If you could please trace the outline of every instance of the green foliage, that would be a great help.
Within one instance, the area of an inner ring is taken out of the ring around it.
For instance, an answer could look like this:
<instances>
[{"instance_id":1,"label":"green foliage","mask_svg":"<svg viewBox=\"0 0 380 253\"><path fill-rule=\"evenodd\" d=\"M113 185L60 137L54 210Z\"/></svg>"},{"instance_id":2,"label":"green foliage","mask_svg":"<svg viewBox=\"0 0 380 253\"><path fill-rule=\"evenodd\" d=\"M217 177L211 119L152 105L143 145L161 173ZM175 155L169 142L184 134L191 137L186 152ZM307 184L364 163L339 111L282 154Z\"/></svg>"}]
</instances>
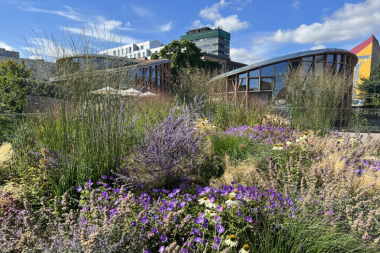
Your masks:
<instances>
[{"instance_id":1,"label":"green foliage","mask_svg":"<svg viewBox=\"0 0 380 253\"><path fill-rule=\"evenodd\" d=\"M0 63L0 113L22 113L26 102L26 88L25 90L26 83L26 79L30 76L30 72L26 70L25 66L16 63L12 61L8 61Z\"/></svg>"},{"instance_id":2,"label":"green foliage","mask_svg":"<svg viewBox=\"0 0 380 253\"><path fill-rule=\"evenodd\" d=\"M181 69L189 67L199 67L201 64L201 51L194 43L187 40L174 40L163 48L160 52L160 57L171 60L171 67L174 74L178 73Z\"/></svg>"},{"instance_id":3,"label":"green foliage","mask_svg":"<svg viewBox=\"0 0 380 253\"><path fill-rule=\"evenodd\" d=\"M170 102L158 101L152 101L138 102L134 100L123 104L119 97L107 96L92 96L85 98L78 104L64 104L56 111L31 121L16 134L13 144L17 154L17 169L19 173L19 177L26 180L25 184L28 185L28 178L33 178L33 175L43 175L44 187L39 187L39 183L33 183L35 190L40 188L40 192L35 192L31 194L39 195L43 192L55 195L60 195L89 179L96 180L103 175L109 175L113 172L118 172L124 157L131 153L133 148L140 144L144 138L145 132L153 127L166 116L171 106Z\"/></svg>"},{"instance_id":4,"label":"green foliage","mask_svg":"<svg viewBox=\"0 0 380 253\"><path fill-rule=\"evenodd\" d=\"M211 119L214 124L218 127L222 129L226 129L231 127L245 125L252 126L261 123L265 115L270 111L269 107L263 104L257 104L250 107L247 107L243 105L234 105L230 103L222 102L215 102L211 100L206 106L204 110L204 114Z\"/></svg>"},{"instance_id":5,"label":"green foliage","mask_svg":"<svg viewBox=\"0 0 380 253\"><path fill-rule=\"evenodd\" d=\"M340 127L348 125L351 115L350 92L351 86L343 76L327 72L322 75L305 75L300 69L290 74L287 80L287 101L289 105L291 124L293 127L301 130L312 129L324 133L335 127Z\"/></svg>"},{"instance_id":6,"label":"green foliage","mask_svg":"<svg viewBox=\"0 0 380 253\"><path fill-rule=\"evenodd\" d=\"M362 79L362 83L358 86L358 89L366 94L366 104L372 106L380 106L380 65L378 65L372 72L372 73L369 79Z\"/></svg>"},{"instance_id":7,"label":"green foliage","mask_svg":"<svg viewBox=\"0 0 380 253\"><path fill-rule=\"evenodd\" d=\"M238 162L247 159L252 152L254 147L250 140L248 138L244 137L228 135L214 135L209 137L212 144L212 149L213 153L220 157L224 158L227 155L231 161Z\"/></svg>"},{"instance_id":8,"label":"green foliage","mask_svg":"<svg viewBox=\"0 0 380 253\"><path fill-rule=\"evenodd\" d=\"M57 98L61 98L63 97L65 92L64 87L46 82L33 80L28 80L27 87L26 85L27 93L28 95L35 96L43 96Z\"/></svg>"},{"instance_id":9,"label":"green foliage","mask_svg":"<svg viewBox=\"0 0 380 253\"><path fill-rule=\"evenodd\" d=\"M292 219L281 224L266 224L260 232L251 237L251 243L253 252L268 253L329 253L363 252L374 253L378 250L374 248L370 248L353 235L342 232L333 227L329 226L319 219L311 219L299 218L297 219Z\"/></svg>"}]
</instances>

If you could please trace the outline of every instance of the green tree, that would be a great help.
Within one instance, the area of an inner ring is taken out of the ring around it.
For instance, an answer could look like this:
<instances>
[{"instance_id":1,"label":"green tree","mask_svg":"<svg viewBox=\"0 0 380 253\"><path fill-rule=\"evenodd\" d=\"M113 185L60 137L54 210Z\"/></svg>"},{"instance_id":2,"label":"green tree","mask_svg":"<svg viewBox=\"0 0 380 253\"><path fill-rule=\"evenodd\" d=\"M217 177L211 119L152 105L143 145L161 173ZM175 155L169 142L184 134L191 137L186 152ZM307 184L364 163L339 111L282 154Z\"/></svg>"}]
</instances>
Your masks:
<instances>
[{"instance_id":1,"label":"green tree","mask_svg":"<svg viewBox=\"0 0 380 253\"><path fill-rule=\"evenodd\" d=\"M194 67L201 67L202 63L201 56L201 51L193 42L186 40L174 40L163 48L160 52L160 58L163 58L171 60L171 67L174 74L179 73L183 68Z\"/></svg>"},{"instance_id":2,"label":"green tree","mask_svg":"<svg viewBox=\"0 0 380 253\"><path fill-rule=\"evenodd\" d=\"M23 112L26 101L27 88L26 79L30 77L30 72L26 69L24 65L18 64L12 61L8 61L0 63L0 113L19 113Z\"/></svg>"},{"instance_id":3,"label":"green tree","mask_svg":"<svg viewBox=\"0 0 380 253\"><path fill-rule=\"evenodd\" d=\"M369 79L362 79L362 83L358 86L359 90L363 91L367 96L366 97L366 103L370 105L375 105L379 106L380 104L380 63L374 70L371 75Z\"/></svg>"}]
</instances>

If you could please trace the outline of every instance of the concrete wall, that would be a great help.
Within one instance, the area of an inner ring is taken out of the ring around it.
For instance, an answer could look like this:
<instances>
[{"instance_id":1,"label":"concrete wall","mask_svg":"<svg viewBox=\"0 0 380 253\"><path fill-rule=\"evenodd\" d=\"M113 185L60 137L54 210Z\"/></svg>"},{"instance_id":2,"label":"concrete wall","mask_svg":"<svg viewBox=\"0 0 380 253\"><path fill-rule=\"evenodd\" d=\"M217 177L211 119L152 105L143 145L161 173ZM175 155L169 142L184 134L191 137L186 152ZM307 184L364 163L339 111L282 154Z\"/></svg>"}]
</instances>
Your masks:
<instances>
[{"instance_id":1,"label":"concrete wall","mask_svg":"<svg viewBox=\"0 0 380 253\"><path fill-rule=\"evenodd\" d=\"M32 78L38 80L46 80L46 81L55 76L56 70L56 64L52 62L47 62L43 60L26 59L22 58L17 58L1 57L0 55L0 62L2 61L6 61L10 60L15 62L19 64L23 64L27 67L26 68L30 70L32 75Z\"/></svg>"}]
</instances>

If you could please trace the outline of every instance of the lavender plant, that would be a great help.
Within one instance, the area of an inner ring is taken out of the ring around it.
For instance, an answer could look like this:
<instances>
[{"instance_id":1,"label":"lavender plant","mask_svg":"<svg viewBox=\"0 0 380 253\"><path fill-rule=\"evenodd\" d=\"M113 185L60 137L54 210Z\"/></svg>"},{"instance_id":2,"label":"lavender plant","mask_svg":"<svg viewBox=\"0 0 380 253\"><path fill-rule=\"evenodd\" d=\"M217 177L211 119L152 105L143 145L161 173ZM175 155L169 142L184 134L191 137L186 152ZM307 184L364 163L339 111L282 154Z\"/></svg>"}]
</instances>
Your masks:
<instances>
[{"instance_id":1,"label":"lavender plant","mask_svg":"<svg viewBox=\"0 0 380 253\"><path fill-rule=\"evenodd\" d=\"M165 120L146 135L143 145L138 150L134 162L134 166L138 166L138 177L142 178L145 174L154 182L158 182L162 185L176 184L178 180L184 177L196 174L196 170L199 166L202 160L202 149L203 135L197 130L195 126L197 115L192 112L188 107L183 107L178 111L173 110ZM127 174L130 175L134 172L127 168Z\"/></svg>"}]
</instances>

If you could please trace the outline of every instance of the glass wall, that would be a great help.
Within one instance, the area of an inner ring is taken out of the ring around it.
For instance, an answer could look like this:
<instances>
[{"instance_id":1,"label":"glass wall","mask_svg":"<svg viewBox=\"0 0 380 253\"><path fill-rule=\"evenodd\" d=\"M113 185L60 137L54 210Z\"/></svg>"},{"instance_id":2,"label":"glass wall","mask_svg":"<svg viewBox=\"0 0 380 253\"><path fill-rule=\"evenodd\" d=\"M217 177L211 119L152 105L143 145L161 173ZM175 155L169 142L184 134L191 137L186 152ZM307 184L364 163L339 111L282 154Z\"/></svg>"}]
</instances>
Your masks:
<instances>
[{"instance_id":1,"label":"glass wall","mask_svg":"<svg viewBox=\"0 0 380 253\"><path fill-rule=\"evenodd\" d=\"M289 71L296 70L300 71L300 73L306 75L311 73L318 74L322 74L326 71L331 71L334 73L339 73L352 75L354 66L356 61L354 56L349 54L333 53L321 54L295 58L269 65L262 66L245 71L229 77L229 80L227 90L229 92L235 91L242 92L272 92L272 96L276 96L281 94L284 92L286 77ZM236 87L236 80L238 85Z\"/></svg>"}]
</instances>

